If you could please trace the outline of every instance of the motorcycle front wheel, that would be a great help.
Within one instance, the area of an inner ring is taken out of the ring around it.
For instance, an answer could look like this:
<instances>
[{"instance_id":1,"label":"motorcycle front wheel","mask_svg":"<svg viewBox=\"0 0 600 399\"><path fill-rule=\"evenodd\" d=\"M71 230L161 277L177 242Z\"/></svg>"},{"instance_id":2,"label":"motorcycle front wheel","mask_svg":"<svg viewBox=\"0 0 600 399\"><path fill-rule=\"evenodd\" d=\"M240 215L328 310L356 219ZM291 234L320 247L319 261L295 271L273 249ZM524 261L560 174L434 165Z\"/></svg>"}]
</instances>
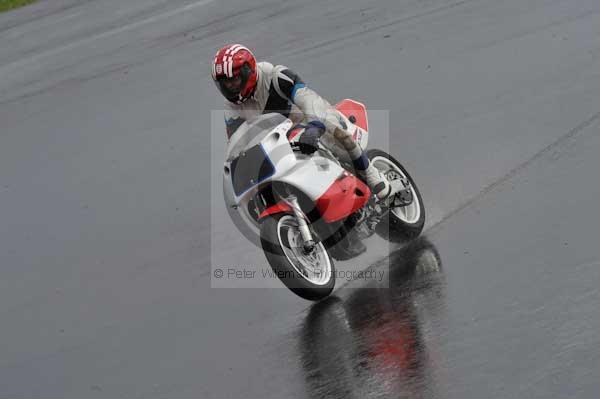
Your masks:
<instances>
[{"instance_id":1,"label":"motorcycle front wheel","mask_svg":"<svg viewBox=\"0 0 600 399\"><path fill-rule=\"evenodd\" d=\"M333 261L324 245L320 242L316 245L312 252L308 254L303 249L303 242L296 217L288 214L277 214L268 217L262 222L260 230L261 244L267 259L276 276L293 292L304 299L316 301L326 297L331 293L335 285L335 270Z\"/></svg>"}]
</instances>

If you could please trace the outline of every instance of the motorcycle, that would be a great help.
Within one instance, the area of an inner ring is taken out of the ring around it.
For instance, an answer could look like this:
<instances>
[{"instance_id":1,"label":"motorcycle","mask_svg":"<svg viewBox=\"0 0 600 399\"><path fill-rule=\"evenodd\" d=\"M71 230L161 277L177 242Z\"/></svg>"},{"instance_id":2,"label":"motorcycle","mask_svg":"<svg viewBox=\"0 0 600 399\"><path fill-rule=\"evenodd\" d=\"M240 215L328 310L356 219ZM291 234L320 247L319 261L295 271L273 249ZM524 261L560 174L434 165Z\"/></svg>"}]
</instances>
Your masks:
<instances>
[{"instance_id":1,"label":"motorcycle","mask_svg":"<svg viewBox=\"0 0 600 399\"><path fill-rule=\"evenodd\" d=\"M351 161L335 155L322 145L311 155L302 154L295 139L304 131L302 126L293 126L293 121L278 113L269 113L246 121L231 138L227 149L223 175L224 198L231 218L248 238L257 237L273 272L295 294L308 300L319 300L329 295L335 287L335 269L333 260L348 260L353 239L363 240L376 234L391 242L403 242L419 237L425 222L425 211L421 195L414 181L404 167L392 156L381 150L371 149L366 152L370 162L384 174L398 192L392 197L379 202L364 182L355 176ZM367 112L365 105L347 98L336 105L341 125L351 132L356 143L366 149L369 135Z\"/></svg>"}]
</instances>

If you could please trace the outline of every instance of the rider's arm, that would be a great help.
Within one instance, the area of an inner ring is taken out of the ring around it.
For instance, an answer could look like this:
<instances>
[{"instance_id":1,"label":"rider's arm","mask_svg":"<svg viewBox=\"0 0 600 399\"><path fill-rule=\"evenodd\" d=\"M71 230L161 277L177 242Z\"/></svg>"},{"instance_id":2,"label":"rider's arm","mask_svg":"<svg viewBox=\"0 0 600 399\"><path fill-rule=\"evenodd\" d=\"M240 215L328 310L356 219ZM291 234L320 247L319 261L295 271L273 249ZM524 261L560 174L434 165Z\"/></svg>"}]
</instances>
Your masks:
<instances>
[{"instance_id":1,"label":"rider's arm","mask_svg":"<svg viewBox=\"0 0 600 399\"><path fill-rule=\"evenodd\" d=\"M286 98L301 110L307 121L320 121L325 125L328 132L333 133L340 125L337 111L332 107L330 103L313 90L306 86L305 82L294 72L285 66L277 65L273 71L273 83L275 88L278 93Z\"/></svg>"},{"instance_id":2,"label":"rider's arm","mask_svg":"<svg viewBox=\"0 0 600 399\"><path fill-rule=\"evenodd\" d=\"M230 107L226 108L224 114L227 137L229 140L235 132L246 120L240 115L240 113Z\"/></svg>"},{"instance_id":3,"label":"rider's arm","mask_svg":"<svg viewBox=\"0 0 600 399\"><path fill-rule=\"evenodd\" d=\"M292 104L289 117L292 121L294 126L300 123L304 120L304 115L302 111L294 104Z\"/></svg>"},{"instance_id":4,"label":"rider's arm","mask_svg":"<svg viewBox=\"0 0 600 399\"><path fill-rule=\"evenodd\" d=\"M237 130L245 121L245 120L240 117L235 119L230 118L225 120L227 138L230 139L231 137Z\"/></svg>"}]
</instances>

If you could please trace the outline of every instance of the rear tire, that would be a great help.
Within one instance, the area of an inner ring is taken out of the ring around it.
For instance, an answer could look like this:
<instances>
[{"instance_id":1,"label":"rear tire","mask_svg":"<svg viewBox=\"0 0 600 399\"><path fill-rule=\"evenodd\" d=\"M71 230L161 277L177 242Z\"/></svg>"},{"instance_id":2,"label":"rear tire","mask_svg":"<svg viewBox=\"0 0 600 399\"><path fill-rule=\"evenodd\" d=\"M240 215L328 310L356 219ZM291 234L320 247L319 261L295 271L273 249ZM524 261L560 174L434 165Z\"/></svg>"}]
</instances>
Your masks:
<instances>
[{"instance_id":1,"label":"rear tire","mask_svg":"<svg viewBox=\"0 0 600 399\"><path fill-rule=\"evenodd\" d=\"M407 179L410 184L413 197L413 203L405 207L398 207L390 210L383 218L376 228L376 233L383 238L391 242L399 243L411 240L419 236L424 228L425 220L425 210L421 195L414 181L410 175L406 170L395 158L383 151L375 149L367 150L367 155L370 161L381 171L386 174L391 172Z\"/></svg>"},{"instance_id":2,"label":"rear tire","mask_svg":"<svg viewBox=\"0 0 600 399\"><path fill-rule=\"evenodd\" d=\"M333 261L322 243L318 243L312 254L319 260L314 260L313 264L322 264L323 273L316 273L301 262L302 254L293 251L302 251L294 244L298 243L294 237L294 222L297 226L296 217L286 214L276 214L263 220L260 230L261 244L267 259L274 272L285 285L298 296L308 300L317 301L330 295L335 285L335 270ZM307 264L311 261L306 259Z\"/></svg>"}]
</instances>

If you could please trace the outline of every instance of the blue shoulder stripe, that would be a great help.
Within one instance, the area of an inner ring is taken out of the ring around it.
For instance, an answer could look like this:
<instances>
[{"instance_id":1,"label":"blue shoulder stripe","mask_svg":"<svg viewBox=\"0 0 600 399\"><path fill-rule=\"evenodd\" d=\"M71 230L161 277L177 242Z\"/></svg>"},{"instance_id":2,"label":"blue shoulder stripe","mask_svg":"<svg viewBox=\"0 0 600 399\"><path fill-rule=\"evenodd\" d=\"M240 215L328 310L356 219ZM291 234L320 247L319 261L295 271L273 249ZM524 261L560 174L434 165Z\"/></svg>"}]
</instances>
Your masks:
<instances>
[{"instance_id":1,"label":"blue shoulder stripe","mask_svg":"<svg viewBox=\"0 0 600 399\"><path fill-rule=\"evenodd\" d=\"M298 90L307 86L303 83L298 83L294 85L291 96L291 100L293 101L295 100L295 96L297 91Z\"/></svg>"}]
</instances>

